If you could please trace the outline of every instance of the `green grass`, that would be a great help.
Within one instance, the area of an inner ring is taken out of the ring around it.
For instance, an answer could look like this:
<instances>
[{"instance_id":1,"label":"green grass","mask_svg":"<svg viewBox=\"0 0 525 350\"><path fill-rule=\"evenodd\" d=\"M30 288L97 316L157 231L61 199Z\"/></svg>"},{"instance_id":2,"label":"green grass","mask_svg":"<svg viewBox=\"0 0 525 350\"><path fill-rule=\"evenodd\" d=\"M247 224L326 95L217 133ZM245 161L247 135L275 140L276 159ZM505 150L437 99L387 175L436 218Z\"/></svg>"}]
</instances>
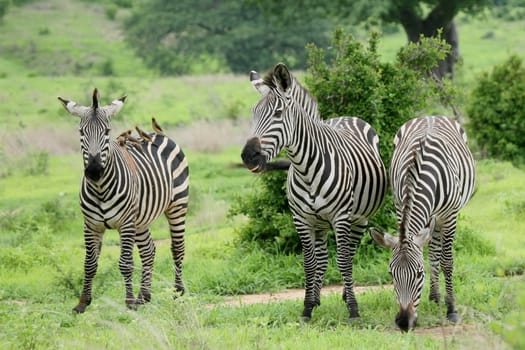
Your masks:
<instances>
[{"instance_id":1,"label":"green grass","mask_svg":"<svg viewBox=\"0 0 525 350\"><path fill-rule=\"evenodd\" d=\"M0 66L0 74L9 76L38 75L50 76L80 74L95 75L104 75L104 65L111 64L114 76L135 75L152 75L140 60L134 56L132 51L125 43L117 22L108 20L104 14L103 6L82 1L47 0L44 1L35 1L21 7L11 6L0 25L0 45L2 56L21 68L14 71L10 70L10 66Z\"/></svg>"},{"instance_id":2,"label":"green grass","mask_svg":"<svg viewBox=\"0 0 525 350\"><path fill-rule=\"evenodd\" d=\"M4 214L0 224L3 233L0 242L0 318L5 336L0 341L1 348L52 348L103 347L113 349L125 347L136 349L149 348L153 345L157 348L283 348L326 346L341 348L353 344L358 348L388 349L394 346L412 349L470 348L481 335L488 349L502 340L486 331L490 328L507 330L517 316L515 306L523 286L523 277L496 278L498 268L513 269L517 260L500 261L501 251L523 241L523 235L518 234L523 221L514 223L515 230L506 234L514 239L500 240L490 233L499 230L497 220L479 221L484 214L472 215L478 206L484 206L487 213L498 213L511 205L509 201L487 201L496 186L515 189L524 173L506 163L482 162L478 165L480 177L478 192L462 215L456 243L456 297L463 324L470 325L470 330L445 339L434 335L416 334L402 335L396 331L392 320L397 308L393 291L387 290L358 294L362 317L358 323L348 324L346 308L338 294L325 297L310 323L305 325L297 319L302 307L301 299L241 307L209 306L211 302L220 302L226 295L280 290L287 287L301 287L303 283L302 259L300 255L273 257L254 247L239 248L236 244L236 228L242 224L243 218L226 219L227 209L236 194L251 191L258 179L244 169L233 169L225 166L238 157L238 149L230 148L213 155L187 152L193 164L191 188L196 202L188 219L184 273L188 294L179 301L172 301L173 274L166 227L162 218L153 227L154 238L159 239L152 290L153 302L135 312L127 311L124 306L122 278L118 269L119 240L116 231L107 231L94 287L94 302L83 315L73 316L70 311L75 304L81 287L83 256L82 231L77 196L80 157L51 157L47 176L9 176L0 179L0 187L3 191L0 209ZM358 285L370 283L388 283L387 265L388 255L380 254L376 260L362 256L356 262L355 280ZM426 283L419 311L419 329L440 326L446 310L427 301L428 287ZM332 256L327 277L327 283L340 282L340 277ZM37 183L29 197L26 192L16 191L25 183ZM139 278L139 258L135 253L136 270L135 281ZM516 248L514 258L520 258L520 252ZM51 339L44 334L55 334Z\"/></svg>"},{"instance_id":3,"label":"green grass","mask_svg":"<svg viewBox=\"0 0 525 350\"><path fill-rule=\"evenodd\" d=\"M518 233L523 231L523 225L525 218L525 190L524 171L511 166L507 163L488 160L478 162L478 169L477 190L472 200L462 212L465 216L464 221L486 239L493 243L496 249L496 254L501 257L525 260L525 235Z\"/></svg>"},{"instance_id":4,"label":"green grass","mask_svg":"<svg viewBox=\"0 0 525 350\"><path fill-rule=\"evenodd\" d=\"M130 127L137 123L144 128L149 128L149 120L154 115L163 127L188 124L197 120L212 120L245 118L249 115L251 106L256 102L258 95L253 89L247 77L225 75L217 76L153 79L147 79L135 77L116 78L94 77L64 77L48 78L40 77L9 79L0 79L0 96L4 102L0 106L0 125L11 132L26 128L37 128L43 126L54 126L75 125L77 120L67 114L57 99L58 96L86 105L91 105L93 88L98 87L101 97L102 103L106 104L124 95L128 96L125 106L115 120Z\"/></svg>"}]
</instances>

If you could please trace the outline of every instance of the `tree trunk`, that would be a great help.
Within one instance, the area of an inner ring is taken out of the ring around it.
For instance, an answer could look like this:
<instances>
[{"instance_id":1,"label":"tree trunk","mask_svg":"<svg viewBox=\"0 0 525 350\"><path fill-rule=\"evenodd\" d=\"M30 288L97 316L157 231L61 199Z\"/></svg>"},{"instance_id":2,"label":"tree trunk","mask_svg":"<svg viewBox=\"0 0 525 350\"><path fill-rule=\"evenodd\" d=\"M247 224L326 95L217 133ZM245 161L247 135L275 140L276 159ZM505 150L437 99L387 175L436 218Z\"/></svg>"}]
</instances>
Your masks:
<instances>
[{"instance_id":1,"label":"tree trunk","mask_svg":"<svg viewBox=\"0 0 525 350\"><path fill-rule=\"evenodd\" d=\"M458 10L456 6L449 4L445 5L441 1L428 15L426 18L420 18L413 8L398 8L397 11L399 19L407 35L409 41L414 42L418 42L421 34L427 37L436 36L439 30L442 29L442 37L451 47L451 51L444 60L440 61L434 72L438 78L447 76L453 79L454 65L459 56L459 43L457 30L453 19Z\"/></svg>"}]
</instances>

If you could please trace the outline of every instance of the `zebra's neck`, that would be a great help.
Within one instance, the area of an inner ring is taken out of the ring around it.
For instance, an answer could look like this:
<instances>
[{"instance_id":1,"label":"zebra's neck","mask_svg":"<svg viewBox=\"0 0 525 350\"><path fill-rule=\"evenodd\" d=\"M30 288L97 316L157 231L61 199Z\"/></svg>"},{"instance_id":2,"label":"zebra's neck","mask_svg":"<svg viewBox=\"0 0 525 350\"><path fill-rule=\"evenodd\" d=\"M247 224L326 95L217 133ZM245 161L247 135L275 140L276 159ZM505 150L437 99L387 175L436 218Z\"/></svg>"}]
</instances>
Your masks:
<instances>
[{"instance_id":1,"label":"zebra's neck","mask_svg":"<svg viewBox=\"0 0 525 350\"><path fill-rule=\"evenodd\" d=\"M110 141L110 146L107 160L103 175L99 181L95 182L91 181L86 178L84 180L87 186L93 189L99 194L118 193L119 191L118 187L122 187L122 180L124 177L129 179L130 176L135 169L136 171L136 164L129 152L120 146L115 141Z\"/></svg>"},{"instance_id":2,"label":"zebra's neck","mask_svg":"<svg viewBox=\"0 0 525 350\"><path fill-rule=\"evenodd\" d=\"M311 119L321 121L321 118L316 99L299 83L295 77L293 77L292 84L291 92L292 98L298 106L301 106L307 116Z\"/></svg>"},{"instance_id":3,"label":"zebra's neck","mask_svg":"<svg viewBox=\"0 0 525 350\"><path fill-rule=\"evenodd\" d=\"M338 139L329 136L329 132L335 132L321 120L317 107L317 103L309 93L296 83L296 84L302 91L298 89L294 95L293 102L290 106L290 111L293 115L293 124L290 144L286 146L288 156L297 172L305 179L305 182L312 182L317 170L307 166L312 163L312 159L316 159L316 164L321 164L327 156L334 158L334 147L330 147L329 141Z\"/></svg>"}]
</instances>

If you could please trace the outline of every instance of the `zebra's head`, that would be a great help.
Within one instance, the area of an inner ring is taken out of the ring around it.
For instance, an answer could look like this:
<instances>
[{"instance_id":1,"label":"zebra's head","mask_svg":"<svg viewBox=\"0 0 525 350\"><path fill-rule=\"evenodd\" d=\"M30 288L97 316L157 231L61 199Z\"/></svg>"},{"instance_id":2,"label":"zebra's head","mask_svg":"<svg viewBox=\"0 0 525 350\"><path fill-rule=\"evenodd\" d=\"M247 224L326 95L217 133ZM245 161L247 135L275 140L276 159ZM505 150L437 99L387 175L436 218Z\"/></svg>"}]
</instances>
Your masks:
<instances>
[{"instance_id":1,"label":"zebra's head","mask_svg":"<svg viewBox=\"0 0 525 350\"><path fill-rule=\"evenodd\" d=\"M261 98L252 110L253 118L252 136L247 141L243 149L241 156L244 163L251 172L260 172L264 170L267 163L279 153L289 142L291 133L290 126L290 113L287 112L292 100L291 93L293 79L285 64L279 63L274 68L264 79L261 79L258 73L253 70L250 74L250 79L252 84L261 95Z\"/></svg>"},{"instance_id":2,"label":"zebra's head","mask_svg":"<svg viewBox=\"0 0 525 350\"><path fill-rule=\"evenodd\" d=\"M395 323L403 332L415 328L417 320L417 310L420 300L425 278L423 252L423 247L428 242L433 228L426 227L419 234L406 237L392 236L386 233L371 229L371 235L376 243L392 250L392 255L389 264L389 271L393 279L394 289L397 296L399 311L395 318Z\"/></svg>"},{"instance_id":3,"label":"zebra's head","mask_svg":"<svg viewBox=\"0 0 525 350\"><path fill-rule=\"evenodd\" d=\"M79 128L80 134L80 142L84 163L84 174L87 179L96 182L102 178L107 164L110 146L110 121L111 117L118 113L122 107L125 100L126 96L120 98L105 106L99 106L99 97L98 90L95 88L93 92L93 101L92 106L82 106L73 101L66 100L58 96L58 98L65 108L70 114L80 118Z\"/></svg>"}]
</instances>

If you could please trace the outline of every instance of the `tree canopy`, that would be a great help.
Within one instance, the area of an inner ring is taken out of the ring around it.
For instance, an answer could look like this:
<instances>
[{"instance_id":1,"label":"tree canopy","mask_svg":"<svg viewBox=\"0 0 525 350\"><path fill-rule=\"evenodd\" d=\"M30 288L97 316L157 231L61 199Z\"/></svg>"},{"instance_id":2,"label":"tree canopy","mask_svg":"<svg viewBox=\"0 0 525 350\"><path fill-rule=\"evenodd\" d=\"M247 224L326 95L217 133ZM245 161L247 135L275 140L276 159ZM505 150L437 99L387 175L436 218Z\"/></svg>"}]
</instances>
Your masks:
<instances>
[{"instance_id":1,"label":"tree canopy","mask_svg":"<svg viewBox=\"0 0 525 350\"><path fill-rule=\"evenodd\" d=\"M163 74L181 74L188 73L192 62L205 61L211 57L225 66L223 70L244 73L254 69L265 69L278 61L286 61L291 68L304 68L306 63L306 44L312 42L322 46L329 42L331 29L326 18L306 18L289 13L294 9L287 6L281 8L284 20L276 20L263 16L263 11L258 7L246 1L225 0L221 1L209 0L194 1L190 0L148 0L135 7L132 15L125 23L128 40L149 66L156 68Z\"/></svg>"}]
</instances>

